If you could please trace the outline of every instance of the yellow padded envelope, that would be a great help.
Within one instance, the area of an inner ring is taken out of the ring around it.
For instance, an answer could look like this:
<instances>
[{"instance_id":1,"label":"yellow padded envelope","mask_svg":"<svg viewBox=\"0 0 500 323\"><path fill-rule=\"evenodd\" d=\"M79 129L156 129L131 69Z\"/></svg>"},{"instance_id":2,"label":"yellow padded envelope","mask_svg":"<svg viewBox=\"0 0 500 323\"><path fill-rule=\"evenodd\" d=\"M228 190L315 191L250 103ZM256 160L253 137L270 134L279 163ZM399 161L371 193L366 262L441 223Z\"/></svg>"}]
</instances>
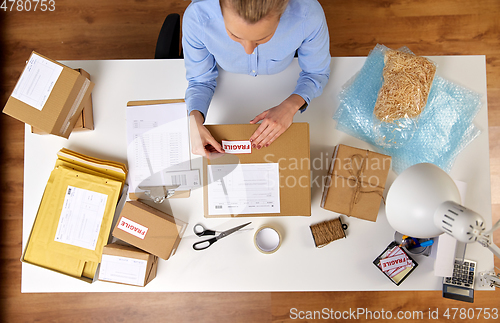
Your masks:
<instances>
[{"instance_id":1,"label":"yellow padded envelope","mask_svg":"<svg viewBox=\"0 0 500 323\"><path fill-rule=\"evenodd\" d=\"M92 170L86 168L86 161L82 161L76 157L73 161L59 159L49 178L23 258L23 261L37 265L79 278L84 277L92 279L100 261L103 247L107 242L116 207L126 175L126 169L123 165L124 173L120 175L104 176L98 165L99 161L104 164L108 162L96 159L92 162L97 162ZM122 177L120 181L110 177ZM70 207L78 204L78 208Z\"/></svg>"}]
</instances>

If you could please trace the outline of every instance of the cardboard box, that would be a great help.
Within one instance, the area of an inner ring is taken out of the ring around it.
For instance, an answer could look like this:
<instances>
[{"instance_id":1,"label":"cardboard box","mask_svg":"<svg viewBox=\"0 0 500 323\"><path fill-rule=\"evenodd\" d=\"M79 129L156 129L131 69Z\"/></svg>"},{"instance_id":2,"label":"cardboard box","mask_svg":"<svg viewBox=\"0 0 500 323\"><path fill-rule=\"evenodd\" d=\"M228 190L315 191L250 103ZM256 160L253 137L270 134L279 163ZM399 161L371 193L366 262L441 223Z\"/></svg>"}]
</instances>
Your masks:
<instances>
[{"instance_id":1,"label":"cardboard box","mask_svg":"<svg viewBox=\"0 0 500 323\"><path fill-rule=\"evenodd\" d=\"M98 280L143 287L156 277L158 261L158 257L141 250L132 246L126 246L115 243L104 246L99 272Z\"/></svg>"},{"instance_id":2,"label":"cardboard box","mask_svg":"<svg viewBox=\"0 0 500 323\"><path fill-rule=\"evenodd\" d=\"M68 138L82 112L84 105L88 100L94 85L88 78L81 73L43 56L37 53L33 52L23 72L5 106L3 112L38 129L42 132Z\"/></svg>"},{"instance_id":3,"label":"cardboard box","mask_svg":"<svg viewBox=\"0 0 500 323\"><path fill-rule=\"evenodd\" d=\"M391 157L389 156L377 153L344 145L337 145L334 151L331 164L326 181L320 206L325 209L338 213L371 221L376 221L380 205L385 187L385 183L391 166Z\"/></svg>"},{"instance_id":4,"label":"cardboard box","mask_svg":"<svg viewBox=\"0 0 500 323\"><path fill-rule=\"evenodd\" d=\"M229 217L233 215L209 215L208 211L207 166L214 165L240 163L279 163L280 191L280 213L248 214L241 214L237 216L311 216L310 148L309 131L309 123L293 123L287 130L268 147L260 149L253 149L250 154L229 155L211 160L204 159L204 211L205 217ZM235 124L233 125L206 125L207 128L218 142L225 140L235 141L248 140L257 128L259 124Z\"/></svg>"},{"instance_id":5,"label":"cardboard box","mask_svg":"<svg viewBox=\"0 0 500 323\"><path fill-rule=\"evenodd\" d=\"M79 131L94 130L93 111L92 99L92 95L89 95L83 102L83 108L81 113L76 122L72 131L73 132ZM43 135L50 134L32 126L31 129L32 133ZM84 76L90 80L90 74L82 69L74 69Z\"/></svg>"},{"instance_id":6,"label":"cardboard box","mask_svg":"<svg viewBox=\"0 0 500 323\"><path fill-rule=\"evenodd\" d=\"M134 246L166 260L174 254L179 244L187 225L186 223L156 209L139 201L127 201L116 224L112 233L113 236Z\"/></svg>"}]
</instances>

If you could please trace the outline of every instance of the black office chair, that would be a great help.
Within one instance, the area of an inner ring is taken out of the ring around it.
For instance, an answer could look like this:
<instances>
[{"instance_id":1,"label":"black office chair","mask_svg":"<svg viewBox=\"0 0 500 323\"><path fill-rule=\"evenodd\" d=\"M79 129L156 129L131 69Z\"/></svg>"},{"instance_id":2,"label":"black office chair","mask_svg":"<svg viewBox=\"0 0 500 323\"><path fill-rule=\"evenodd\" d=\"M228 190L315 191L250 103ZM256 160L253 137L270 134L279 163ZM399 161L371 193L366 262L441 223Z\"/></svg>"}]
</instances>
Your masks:
<instances>
[{"instance_id":1,"label":"black office chair","mask_svg":"<svg viewBox=\"0 0 500 323\"><path fill-rule=\"evenodd\" d=\"M163 24L157 40L155 55L155 59L170 59L183 58L182 47L181 49L179 44L180 34L180 14L169 14L166 18Z\"/></svg>"}]
</instances>

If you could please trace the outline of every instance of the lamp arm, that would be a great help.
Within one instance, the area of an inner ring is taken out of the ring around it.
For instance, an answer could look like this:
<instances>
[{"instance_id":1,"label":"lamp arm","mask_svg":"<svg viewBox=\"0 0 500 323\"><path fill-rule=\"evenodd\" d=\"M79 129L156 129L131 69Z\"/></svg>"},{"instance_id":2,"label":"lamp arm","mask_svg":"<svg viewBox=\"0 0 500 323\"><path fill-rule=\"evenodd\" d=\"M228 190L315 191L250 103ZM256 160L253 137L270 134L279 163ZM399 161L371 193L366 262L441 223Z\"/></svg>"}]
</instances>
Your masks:
<instances>
[{"instance_id":1,"label":"lamp arm","mask_svg":"<svg viewBox=\"0 0 500 323\"><path fill-rule=\"evenodd\" d=\"M477 237L477 242L483 246L484 247L488 248L494 255L500 259L500 248L497 246L492 242L489 234L481 234L481 235Z\"/></svg>"},{"instance_id":2,"label":"lamp arm","mask_svg":"<svg viewBox=\"0 0 500 323\"><path fill-rule=\"evenodd\" d=\"M495 225L493 225L491 229L483 233L484 234L488 234L494 231L499 228L500 228L500 220L496 222Z\"/></svg>"},{"instance_id":3,"label":"lamp arm","mask_svg":"<svg viewBox=\"0 0 500 323\"><path fill-rule=\"evenodd\" d=\"M494 244L492 243L490 243L487 247L496 257L500 258L500 248Z\"/></svg>"}]
</instances>

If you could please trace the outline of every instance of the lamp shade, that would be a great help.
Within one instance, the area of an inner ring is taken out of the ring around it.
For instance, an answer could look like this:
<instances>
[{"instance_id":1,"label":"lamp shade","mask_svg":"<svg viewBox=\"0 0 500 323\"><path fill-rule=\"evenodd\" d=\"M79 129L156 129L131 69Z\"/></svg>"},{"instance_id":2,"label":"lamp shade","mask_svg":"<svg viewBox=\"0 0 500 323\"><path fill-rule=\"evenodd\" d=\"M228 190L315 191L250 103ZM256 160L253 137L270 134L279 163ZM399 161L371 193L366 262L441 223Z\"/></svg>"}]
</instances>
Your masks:
<instances>
[{"instance_id":1,"label":"lamp shade","mask_svg":"<svg viewBox=\"0 0 500 323\"><path fill-rule=\"evenodd\" d=\"M460 194L456 185L449 175L437 166L429 163L421 163L412 166L403 171L395 180L388 191L385 210L388 221L392 228L401 233L416 238L431 238L439 235L444 232L434 224L434 215L437 208L445 201L461 202Z\"/></svg>"}]
</instances>

